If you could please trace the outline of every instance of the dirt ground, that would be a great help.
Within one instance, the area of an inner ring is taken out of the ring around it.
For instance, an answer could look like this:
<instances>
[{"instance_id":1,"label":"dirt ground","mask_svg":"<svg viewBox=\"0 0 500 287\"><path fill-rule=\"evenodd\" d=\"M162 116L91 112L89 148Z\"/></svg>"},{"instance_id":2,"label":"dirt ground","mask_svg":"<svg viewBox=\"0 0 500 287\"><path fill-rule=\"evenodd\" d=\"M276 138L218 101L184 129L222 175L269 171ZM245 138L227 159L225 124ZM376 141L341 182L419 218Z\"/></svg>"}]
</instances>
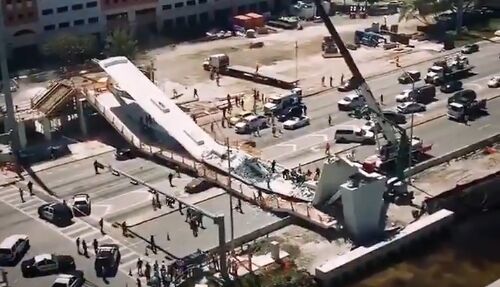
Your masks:
<instances>
[{"instance_id":1,"label":"dirt ground","mask_svg":"<svg viewBox=\"0 0 500 287\"><path fill-rule=\"evenodd\" d=\"M202 69L202 61L211 54L224 53L228 55L231 63L251 67L259 66L259 71L267 71L299 79L299 86L307 93L311 93L321 89L321 77L325 77L327 85L331 75L335 86L339 84L341 75L349 76L348 70L342 58L324 59L321 55L321 44L323 36L329 34L323 24L312 24L300 31L296 30L291 31L283 30L267 35L260 35L255 39L237 37L209 42L180 44L174 47L170 46L152 50L146 55L155 62L157 83L167 92L175 88L186 96L178 101L185 101L193 98L193 89L197 88L201 102L210 102L217 98L223 98L226 94L250 93L253 89L257 89L266 95L281 93L280 89L245 81L230 77L222 77L219 87L209 79L209 74ZM390 63L396 53L385 51L381 48L362 48L352 52L357 63L363 67L362 71L366 76L380 71L380 65L371 62L379 59L386 66L394 65ZM346 43L352 43L354 31L369 27L372 22L383 22L383 17L373 17L366 19L349 20L344 17L335 17L336 27ZM416 48L410 52L413 58L420 58L428 56L430 52ZM407 32L414 32L415 23L406 23L401 25L400 30ZM263 41L264 48L250 49L249 44L255 41ZM388 25L397 23L397 14L387 17ZM296 55L295 46L296 41L298 47Z\"/></svg>"}]
</instances>

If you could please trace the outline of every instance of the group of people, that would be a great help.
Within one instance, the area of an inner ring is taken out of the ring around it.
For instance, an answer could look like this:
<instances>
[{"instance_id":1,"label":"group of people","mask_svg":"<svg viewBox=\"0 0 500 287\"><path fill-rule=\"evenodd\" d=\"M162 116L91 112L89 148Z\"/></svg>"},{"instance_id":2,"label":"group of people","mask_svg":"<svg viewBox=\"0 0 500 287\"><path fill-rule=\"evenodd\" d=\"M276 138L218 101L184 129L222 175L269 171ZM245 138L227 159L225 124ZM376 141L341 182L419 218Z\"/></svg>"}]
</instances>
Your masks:
<instances>
[{"instance_id":1,"label":"group of people","mask_svg":"<svg viewBox=\"0 0 500 287\"><path fill-rule=\"evenodd\" d=\"M282 172L282 176L284 180L290 180L295 183L300 184L304 183L307 180L311 180L311 179L316 181L318 180L321 173L321 171L319 167L315 169L314 173L309 169L307 169L304 173L302 170L300 166L298 167L290 170L285 168Z\"/></svg>"},{"instance_id":2,"label":"group of people","mask_svg":"<svg viewBox=\"0 0 500 287\"><path fill-rule=\"evenodd\" d=\"M168 271L169 267L166 266L165 261L162 261L161 266L159 266L157 259L152 266L149 262L144 263L141 258L138 258L136 266L137 266L137 271L138 277L136 280L138 287L143 287L141 282L140 277L145 276L146 280L150 286L154 286L161 287L159 286L169 287L172 281L172 277L171 272Z\"/></svg>"},{"instance_id":3,"label":"group of people","mask_svg":"<svg viewBox=\"0 0 500 287\"><path fill-rule=\"evenodd\" d=\"M186 211L186 218L185 223L186 221L189 225L192 231L194 236L197 237L198 235L198 229L201 228L205 228L203 224L203 215L199 212L193 209L188 207Z\"/></svg>"}]
</instances>

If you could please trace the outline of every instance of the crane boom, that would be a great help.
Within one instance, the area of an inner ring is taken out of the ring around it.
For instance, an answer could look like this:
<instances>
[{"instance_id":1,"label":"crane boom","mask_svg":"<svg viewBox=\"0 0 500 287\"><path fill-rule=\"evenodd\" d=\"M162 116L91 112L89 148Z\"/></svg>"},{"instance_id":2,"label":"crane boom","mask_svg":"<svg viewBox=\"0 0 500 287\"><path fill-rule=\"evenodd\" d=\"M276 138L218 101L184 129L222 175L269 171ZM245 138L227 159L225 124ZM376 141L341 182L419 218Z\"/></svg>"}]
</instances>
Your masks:
<instances>
[{"instance_id":1,"label":"crane boom","mask_svg":"<svg viewBox=\"0 0 500 287\"><path fill-rule=\"evenodd\" d=\"M383 134L389 145L394 146L398 145L398 139L396 136L393 125L384 118L381 109L363 76L354 61L349 51L343 42L341 38L327 14L320 0L314 0L317 12L325 24L343 59L350 70L353 77L351 80L353 85L365 99L368 107L371 110L375 117L375 121L380 125Z\"/></svg>"}]
</instances>

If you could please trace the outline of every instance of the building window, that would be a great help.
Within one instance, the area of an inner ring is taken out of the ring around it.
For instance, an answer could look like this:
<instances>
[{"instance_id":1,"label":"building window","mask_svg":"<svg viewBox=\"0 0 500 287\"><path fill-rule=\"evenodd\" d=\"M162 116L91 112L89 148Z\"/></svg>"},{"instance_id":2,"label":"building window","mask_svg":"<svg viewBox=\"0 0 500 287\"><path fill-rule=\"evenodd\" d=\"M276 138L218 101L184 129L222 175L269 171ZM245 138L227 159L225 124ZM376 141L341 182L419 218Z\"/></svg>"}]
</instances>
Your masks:
<instances>
[{"instance_id":1,"label":"building window","mask_svg":"<svg viewBox=\"0 0 500 287\"><path fill-rule=\"evenodd\" d=\"M61 22L63 23L59 23L59 28L65 28L69 27L69 22Z\"/></svg>"},{"instance_id":2,"label":"building window","mask_svg":"<svg viewBox=\"0 0 500 287\"><path fill-rule=\"evenodd\" d=\"M99 22L99 18L97 17L92 17L88 19L88 23L91 24L97 23Z\"/></svg>"},{"instance_id":3,"label":"building window","mask_svg":"<svg viewBox=\"0 0 500 287\"><path fill-rule=\"evenodd\" d=\"M79 26L84 25L85 21L82 19L78 19L80 20L75 20L74 22L74 26Z\"/></svg>"},{"instance_id":4,"label":"building window","mask_svg":"<svg viewBox=\"0 0 500 287\"><path fill-rule=\"evenodd\" d=\"M186 2L187 6L192 6L196 5L196 4L195 0L190 0Z\"/></svg>"},{"instance_id":5,"label":"building window","mask_svg":"<svg viewBox=\"0 0 500 287\"><path fill-rule=\"evenodd\" d=\"M172 5L170 4L165 4L167 5L163 5L162 8L164 10L168 10L172 9Z\"/></svg>"},{"instance_id":6,"label":"building window","mask_svg":"<svg viewBox=\"0 0 500 287\"><path fill-rule=\"evenodd\" d=\"M72 5L72 10L79 10L83 9L83 4L74 4L76 5Z\"/></svg>"},{"instance_id":7,"label":"building window","mask_svg":"<svg viewBox=\"0 0 500 287\"><path fill-rule=\"evenodd\" d=\"M174 4L175 9L176 8L180 8L184 6L184 3L182 2L178 2Z\"/></svg>"},{"instance_id":8,"label":"building window","mask_svg":"<svg viewBox=\"0 0 500 287\"><path fill-rule=\"evenodd\" d=\"M68 11L68 7L66 6L62 6L64 7L58 7L57 9L57 13L63 13Z\"/></svg>"},{"instance_id":9,"label":"building window","mask_svg":"<svg viewBox=\"0 0 500 287\"><path fill-rule=\"evenodd\" d=\"M97 7L97 2L95 1L91 2L86 3L86 7L89 8Z\"/></svg>"},{"instance_id":10,"label":"building window","mask_svg":"<svg viewBox=\"0 0 500 287\"><path fill-rule=\"evenodd\" d=\"M42 10L42 15L49 15L53 14L53 9L46 9Z\"/></svg>"},{"instance_id":11,"label":"building window","mask_svg":"<svg viewBox=\"0 0 500 287\"><path fill-rule=\"evenodd\" d=\"M44 26L44 30L47 31L55 30L55 25L46 25L48 26Z\"/></svg>"}]
</instances>

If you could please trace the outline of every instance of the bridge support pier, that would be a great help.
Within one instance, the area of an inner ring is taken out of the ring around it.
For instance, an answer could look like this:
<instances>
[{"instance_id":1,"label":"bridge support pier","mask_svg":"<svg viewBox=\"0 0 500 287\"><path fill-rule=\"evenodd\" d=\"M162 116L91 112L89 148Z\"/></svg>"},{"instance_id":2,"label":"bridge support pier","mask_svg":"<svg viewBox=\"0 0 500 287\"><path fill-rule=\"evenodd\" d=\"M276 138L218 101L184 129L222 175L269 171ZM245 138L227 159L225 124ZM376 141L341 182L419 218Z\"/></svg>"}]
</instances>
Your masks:
<instances>
[{"instance_id":1,"label":"bridge support pier","mask_svg":"<svg viewBox=\"0 0 500 287\"><path fill-rule=\"evenodd\" d=\"M51 122L49 118L43 118L41 124L42 122L44 136L47 141L49 141L52 139L51 128Z\"/></svg>"},{"instance_id":2,"label":"bridge support pier","mask_svg":"<svg viewBox=\"0 0 500 287\"><path fill-rule=\"evenodd\" d=\"M88 134L88 132L86 118L83 106L83 102L86 100L83 98L79 99L77 99L77 105L79 122L81 131L84 137L85 135L85 138Z\"/></svg>"},{"instance_id":3,"label":"bridge support pier","mask_svg":"<svg viewBox=\"0 0 500 287\"><path fill-rule=\"evenodd\" d=\"M22 120L18 122L18 131L20 148L23 149L27 146L27 141L26 130L24 120L23 122Z\"/></svg>"}]
</instances>

